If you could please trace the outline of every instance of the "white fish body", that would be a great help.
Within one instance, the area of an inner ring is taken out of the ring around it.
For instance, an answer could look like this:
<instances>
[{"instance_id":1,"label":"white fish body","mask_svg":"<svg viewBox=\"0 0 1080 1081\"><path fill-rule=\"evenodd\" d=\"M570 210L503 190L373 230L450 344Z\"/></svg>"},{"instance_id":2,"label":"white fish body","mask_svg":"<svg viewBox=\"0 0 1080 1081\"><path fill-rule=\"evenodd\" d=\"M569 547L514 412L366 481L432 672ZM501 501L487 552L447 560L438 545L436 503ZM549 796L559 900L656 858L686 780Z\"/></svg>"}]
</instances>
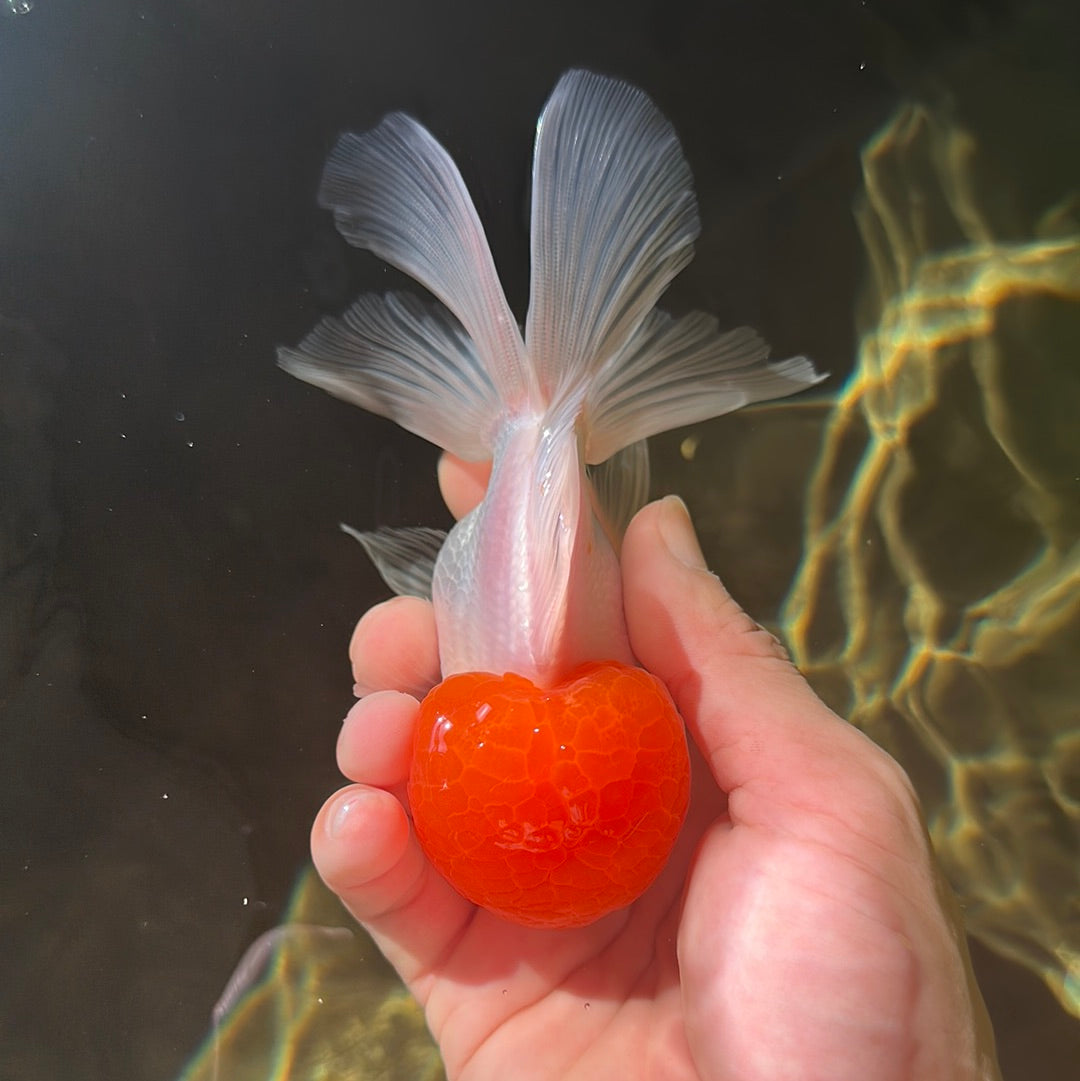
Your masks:
<instances>
[{"instance_id":1,"label":"white fish body","mask_svg":"<svg viewBox=\"0 0 1080 1081\"><path fill-rule=\"evenodd\" d=\"M584 661L607 659L633 664L623 616L616 544L622 529L648 493L646 436L799 391L822 379L804 357L769 364L767 345L748 327L721 334L714 319L697 312L675 320L654 306L674 275L688 263L700 228L690 173L673 129L644 93L618 80L573 70L561 78L539 119L533 163L530 304L523 337L502 292L482 227L457 168L441 146L413 118L392 113L368 134L343 136L326 164L319 196L346 238L413 276L443 303L433 305L404 292L362 297L339 319L327 318L295 349L281 349L278 360L288 371L402 425L467 461L494 459L491 479L483 502L455 526L438 553L431 582L443 676L466 671L513 672L548 687ZM401 592L424 592L434 550L430 530L361 535L387 580Z\"/></svg>"}]
</instances>

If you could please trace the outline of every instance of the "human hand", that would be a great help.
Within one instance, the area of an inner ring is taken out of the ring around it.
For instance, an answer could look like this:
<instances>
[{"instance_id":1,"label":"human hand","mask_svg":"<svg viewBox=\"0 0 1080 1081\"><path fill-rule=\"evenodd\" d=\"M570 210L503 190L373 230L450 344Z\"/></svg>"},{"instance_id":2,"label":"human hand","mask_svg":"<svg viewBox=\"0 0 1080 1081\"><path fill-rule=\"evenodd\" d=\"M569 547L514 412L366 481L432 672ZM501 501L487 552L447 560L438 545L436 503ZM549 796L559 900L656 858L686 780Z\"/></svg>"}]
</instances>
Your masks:
<instances>
[{"instance_id":1,"label":"human hand","mask_svg":"<svg viewBox=\"0 0 1080 1081\"><path fill-rule=\"evenodd\" d=\"M665 871L634 904L582 929L540 930L511 924L465 901L427 862L410 831L404 795L419 697L440 678L431 605L402 597L372 609L360 620L349 649L361 700L351 710L338 741L338 766L354 783L328 800L312 828L312 853L321 876L371 934L423 1007L451 1079L715 1079L747 1081L964 1081L997 1077L992 1035L970 968L954 904L936 869L911 785L895 761L821 704L773 637L744 613L705 566L684 506L672 499L644 508L629 527L622 550L624 602L632 647L641 664L665 681L691 733L694 785L687 819ZM459 515L483 492L484 472L445 458L440 473L448 504Z\"/></svg>"}]
</instances>

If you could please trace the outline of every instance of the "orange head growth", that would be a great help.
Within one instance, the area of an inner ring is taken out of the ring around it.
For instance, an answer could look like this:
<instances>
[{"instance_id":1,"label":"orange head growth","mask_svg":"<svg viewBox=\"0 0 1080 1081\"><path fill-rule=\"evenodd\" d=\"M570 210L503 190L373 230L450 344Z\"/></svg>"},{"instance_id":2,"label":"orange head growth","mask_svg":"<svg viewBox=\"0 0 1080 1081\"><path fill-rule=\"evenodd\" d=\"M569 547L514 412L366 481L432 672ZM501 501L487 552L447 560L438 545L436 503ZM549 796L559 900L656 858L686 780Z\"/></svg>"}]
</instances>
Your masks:
<instances>
[{"instance_id":1,"label":"orange head growth","mask_svg":"<svg viewBox=\"0 0 1080 1081\"><path fill-rule=\"evenodd\" d=\"M433 865L468 899L520 924L548 927L581 926L633 901L659 874L679 832L689 800L689 759L683 725L662 682L643 670L610 662L583 664L560 685L545 691L520 676L468 673L451 676L433 689L422 703L408 790L417 838Z\"/></svg>"}]
</instances>

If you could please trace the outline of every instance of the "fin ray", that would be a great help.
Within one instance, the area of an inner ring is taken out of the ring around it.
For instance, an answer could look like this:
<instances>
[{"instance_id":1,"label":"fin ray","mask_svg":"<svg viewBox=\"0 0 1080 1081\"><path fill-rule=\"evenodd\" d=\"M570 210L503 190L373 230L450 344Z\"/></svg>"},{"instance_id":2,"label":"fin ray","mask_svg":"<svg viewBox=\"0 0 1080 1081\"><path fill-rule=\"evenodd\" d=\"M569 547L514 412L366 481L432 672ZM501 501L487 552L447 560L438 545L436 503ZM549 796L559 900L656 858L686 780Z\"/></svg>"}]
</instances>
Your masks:
<instances>
[{"instance_id":1,"label":"fin ray","mask_svg":"<svg viewBox=\"0 0 1080 1081\"><path fill-rule=\"evenodd\" d=\"M601 463L588 467L587 471L594 490L601 517L613 546L617 552L622 536L634 515L648 501L650 474L647 440L642 439L632 443Z\"/></svg>"},{"instance_id":2,"label":"fin ray","mask_svg":"<svg viewBox=\"0 0 1080 1081\"><path fill-rule=\"evenodd\" d=\"M751 403L785 396L806 389L824 379L805 356L770 363L768 345L748 326L720 334L716 318L697 311L677 319L659 310L653 310L618 354L612 357L588 388L585 402L586 462L600 463L628 445L663 431L713 418Z\"/></svg>"},{"instance_id":3,"label":"fin ray","mask_svg":"<svg viewBox=\"0 0 1080 1081\"><path fill-rule=\"evenodd\" d=\"M490 457L494 428L500 409L498 394L478 356L472 340L446 310L407 293L363 294L341 318L325 317L295 349L278 349L278 364L290 374L388 419L468 461Z\"/></svg>"},{"instance_id":4,"label":"fin ray","mask_svg":"<svg viewBox=\"0 0 1080 1081\"><path fill-rule=\"evenodd\" d=\"M443 531L427 527L381 527L375 531L361 532L342 523L339 528L360 543L385 582L398 595L415 596L430 600L436 559L447 534Z\"/></svg>"},{"instance_id":5,"label":"fin ray","mask_svg":"<svg viewBox=\"0 0 1080 1081\"><path fill-rule=\"evenodd\" d=\"M476 344L477 350L504 400L512 403L532 387L521 335L504 295L481 223L458 169L445 150L421 124L402 113L391 113L374 129L363 134L343 134L326 162L318 197L321 205L333 211L337 228L349 243L366 249L414 277L452 310Z\"/></svg>"},{"instance_id":6,"label":"fin ray","mask_svg":"<svg viewBox=\"0 0 1080 1081\"><path fill-rule=\"evenodd\" d=\"M561 387L580 384L623 345L676 274L692 258L692 243L700 229L691 175L672 126L643 92L621 81L578 70L561 77L538 123L533 169L531 298L526 327L526 342L544 391L553 398Z\"/></svg>"}]
</instances>

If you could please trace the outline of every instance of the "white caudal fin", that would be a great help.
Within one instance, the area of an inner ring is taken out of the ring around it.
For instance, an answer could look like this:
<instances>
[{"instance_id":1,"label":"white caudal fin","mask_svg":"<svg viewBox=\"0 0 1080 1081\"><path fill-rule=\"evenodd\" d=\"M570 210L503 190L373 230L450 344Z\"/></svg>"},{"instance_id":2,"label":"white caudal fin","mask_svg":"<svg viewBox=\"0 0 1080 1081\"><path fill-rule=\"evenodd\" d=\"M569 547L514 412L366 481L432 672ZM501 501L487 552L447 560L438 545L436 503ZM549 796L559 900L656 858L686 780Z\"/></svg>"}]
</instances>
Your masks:
<instances>
[{"instance_id":1,"label":"white caudal fin","mask_svg":"<svg viewBox=\"0 0 1080 1081\"><path fill-rule=\"evenodd\" d=\"M581 384L625 343L673 278L692 258L692 243L700 229L691 175L673 128L643 92L623 82L582 71L570 71L560 79L538 122L533 166L530 304L526 326L526 343L543 388L550 396L569 384Z\"/></svg>"},{"instance_id":2,"label":"white caudal fin","mask_svg":"<svg viewBox=\"0 0 1080 1081\"><path fill-rule=\"evenodd\" d=\"M716 318L696 311L676 320L662 311L652 310L621 350L595 376L586 390L584 417L586 461L600 463L625 446L660 432L715 417L752 403L795 394L825 379L807 358L801 356L774 362L768 361L769 347L751 328L743 327L721 334Z\"/></svg>"},{"instance_id":3,"label":"white caudal fin","mask_svg":"<svg viewBox=\"0 0 1080 1081\"><path fill-rule=\"evenodd\" d=\"M309 337L300 350L281 358L291 372L389 416L422 434L445 427L434 415L461 406L461 394L478 393L466 403L466 414L514 410L535 399L535 378L526 360L520 331L504 296L480 221L456 165L433 137L413 118L394 112L368 133L343 135L325 164L318 202L333 211L338 230L353 245L367 249L413 277L444 303L463 328L467 338L449 326L450 321L399 301L390 301L393 311L370 301L355 304L343 321L328 320ZM456 400L447 401L445 380L439 376L440 347L450 340L449 364ZM403 313L412 325L396 335L387 332L392 319ZM351 358L349 349L358 343L364 359Z\"/></svg>"},{"instance_id":4,"label":"white caudal fin","mask_svg":"<svg viewBox=\"0 0 1080 1081\"><path fill-rule=\"evenodd\" d=\"M445 309L403 294L362 298L340 318L325 319L298 348L281 350L280 363L292 373L385 416L464 459L495 458L486 496L439 547L440 537L413 530L358 535L389 584L398 592L433 593L444 675L456 671L517 671L544 684L589 657L632 658L619 597L618 542L623 526L648 494L647 436L809 387L821 378L804 357L770 364L767 345L749 328L720 333L715 319L696 312L675 320L655 307L673 277L689 262L700 226L690 172L672 127L643 92L617 80L573 70L559 81L538 123L533 170L531 295L524 340L507 305L481 225L457 168L421 124L393 113L368 134L342 136L326 166L319 196L345 238L411 275L445 305Z\"/></svg>"},{"instance_id":5,"label":"white caudal fin","mask_svg":"<svg viewBox=\"0 0 1080 1081\"><path fill-rule=\"evenodd\" d=\"M480 362L475 344L446 309L404 292L361 296L341 318L325 317L297 348L279 348L277 361L284 370L337 396L390 419L419 436L467 460L490 458L494 429L502 409L499 394L486 367Z\"/></svg>"},{"instance_id":6,"label":"white caudal fin","mask_svg":"<svg viewBox=\"0 0 1080 1081\"><path fill-rule=\"evenodd\" d=\"M674 276L691 260L699 223L691 175L672 126L643 92L620 81L573 70L559 80L538 125L533 173L531 302L526 327L527 349L554 408L578 409L583 399L586 460L595 464L648 435L728 412L750 402L779 397L802 390L822 379L805 357L769 364L767 345L746 327L721 335L714 319L697 312L676 321L653 307Z\"/></svg>"}]
</instances>

